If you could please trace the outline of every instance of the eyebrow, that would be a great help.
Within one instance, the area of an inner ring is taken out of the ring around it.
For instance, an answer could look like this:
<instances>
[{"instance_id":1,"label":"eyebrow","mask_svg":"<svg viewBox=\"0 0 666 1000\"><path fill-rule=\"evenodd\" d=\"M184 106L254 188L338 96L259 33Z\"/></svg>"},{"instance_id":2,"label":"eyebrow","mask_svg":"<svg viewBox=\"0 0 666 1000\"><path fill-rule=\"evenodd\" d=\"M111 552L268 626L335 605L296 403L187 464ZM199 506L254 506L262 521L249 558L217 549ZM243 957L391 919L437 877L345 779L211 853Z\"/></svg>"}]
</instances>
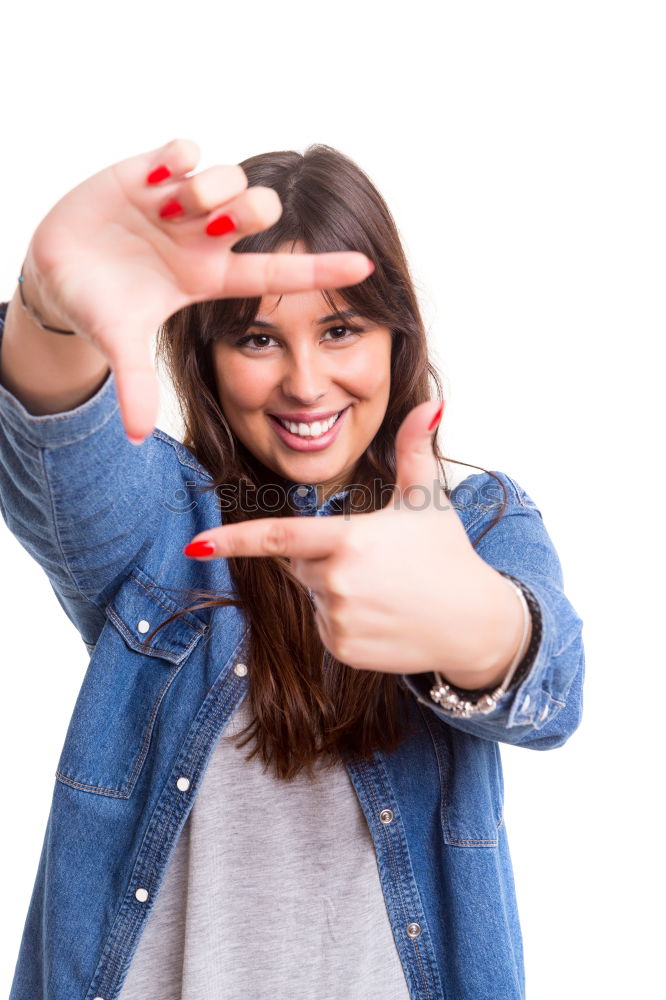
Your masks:
<instances>
[{"instance_id":1,"label":"eyebrow","mask_svg":"<svg viewBox=\"0 0 666 1000\"><path fill-rule=\"evenodd\" d=\"M326 316L314 321L315 325L319 325L330 322L337 319L349 319L361 316L356 311L348 310ZM279 326L265 321L255 319L250 325L251 326L269 329L279 329Z\"/></svg>"}]
</instances>

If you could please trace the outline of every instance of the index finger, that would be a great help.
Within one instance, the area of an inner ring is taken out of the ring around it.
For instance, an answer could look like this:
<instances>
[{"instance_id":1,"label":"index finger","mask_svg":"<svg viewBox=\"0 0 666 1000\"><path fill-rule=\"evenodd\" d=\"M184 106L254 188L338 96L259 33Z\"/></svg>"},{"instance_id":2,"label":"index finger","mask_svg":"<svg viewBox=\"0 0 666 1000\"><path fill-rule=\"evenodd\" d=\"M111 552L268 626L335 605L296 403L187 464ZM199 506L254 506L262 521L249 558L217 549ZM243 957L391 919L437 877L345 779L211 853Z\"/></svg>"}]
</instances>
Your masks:
<instances>
[{"instance_id":1,"label":"index finger","mask_svg":"<svg viewBox=\"0 0 666 1000\"><path fill-rule=\"evenodd\" d=\"M240 297L251 297L291 292L338 288L358 283L368 277L374 270L374 263L364 254L358 251L332 251L318 254L298 253L233 253L229 255L226 280L234 290L234 295Z\"/></svg>"},{"instance_id":2,"label":"index finger","mask_svg":"<svg viewBox=\"0 0 666 1000\"><path fill-rule=\"evenodd\" d=\"M325 518L264 518L222 526L196 535L184 549L182 554L197 558L215 558L245 556L279 556L312 559L324 558L332 554L339 547L345 519L336 515ZM213 543L214 551L199 554L190 546L205 541Z\"/></svg>"}]
</instances>

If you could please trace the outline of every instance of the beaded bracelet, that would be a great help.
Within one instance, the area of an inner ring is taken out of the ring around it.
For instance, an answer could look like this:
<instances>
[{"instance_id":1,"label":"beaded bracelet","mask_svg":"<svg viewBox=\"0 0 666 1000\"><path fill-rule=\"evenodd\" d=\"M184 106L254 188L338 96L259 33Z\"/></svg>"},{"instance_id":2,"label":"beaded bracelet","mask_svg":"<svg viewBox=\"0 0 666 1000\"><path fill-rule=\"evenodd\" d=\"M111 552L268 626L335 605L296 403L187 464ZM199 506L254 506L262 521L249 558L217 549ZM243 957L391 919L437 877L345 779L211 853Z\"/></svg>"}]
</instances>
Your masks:
<instances>
[{"instance_id":1,"label":"beaded bracelet","mask_svg":"<svg viewBox=\"0 0 666 1000\"><path fill-rule=\"evenodd\" d=\"M33 307L28 304L25 299L23 289L23 284L25 280L23 272L25 261L21 268L21 272L18 280L20 297L23 308L33 321L41 328L48 331L66 335L76 335L74 331L61 329L45 324L42 319Z\"/></svg>"},{"instance_id":2,"label":"beaded bracelet","mask_svg":"<svg viewBox=\"0 0 666 1000\"><path fill-rule=\"evenodd\" d=\"M520 645L519 649L501 684L491 692L464 690L446 682L439 671L434 673L437 684L430 689L430 698L455 716L467 718L475 714L487 714L493 711L501 697L509 690L515 690L525 678L536 657L540 645L543 628L543 622L539 604L533 593L522 582L506 572L498 571L513 585L526 613L526 628L522 636L526 638L530 616L532 621L532 634L528 647L523 654L524 640ZM474 701L470 700L470 695L479 695Z\"/></svg>"}]
</instances>

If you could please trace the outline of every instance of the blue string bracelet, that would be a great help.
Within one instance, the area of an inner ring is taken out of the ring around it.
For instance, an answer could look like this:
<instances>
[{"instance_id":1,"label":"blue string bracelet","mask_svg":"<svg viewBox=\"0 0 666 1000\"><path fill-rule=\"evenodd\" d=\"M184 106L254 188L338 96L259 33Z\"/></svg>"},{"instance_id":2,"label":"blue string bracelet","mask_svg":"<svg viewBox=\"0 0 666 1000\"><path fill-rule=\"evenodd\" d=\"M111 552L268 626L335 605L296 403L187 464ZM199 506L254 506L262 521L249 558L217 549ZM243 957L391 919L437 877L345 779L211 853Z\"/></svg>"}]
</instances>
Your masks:
<instances>
[{"instance_id":1,"label":"blue string bracelet","mask_svg":"<svg viewBox=\"0 0 666 1000\"><path fill-rule=\"evenodd\" d=\"M24 263L21 268L21 273L18 279L20 297L23 308L33 321L41 328L47 331L65 335L76 335L74 330L64 330L44 323L42 319L39 315L25 300L23 289L25 278L23 274Z\"/></svg>"}]
</instances>

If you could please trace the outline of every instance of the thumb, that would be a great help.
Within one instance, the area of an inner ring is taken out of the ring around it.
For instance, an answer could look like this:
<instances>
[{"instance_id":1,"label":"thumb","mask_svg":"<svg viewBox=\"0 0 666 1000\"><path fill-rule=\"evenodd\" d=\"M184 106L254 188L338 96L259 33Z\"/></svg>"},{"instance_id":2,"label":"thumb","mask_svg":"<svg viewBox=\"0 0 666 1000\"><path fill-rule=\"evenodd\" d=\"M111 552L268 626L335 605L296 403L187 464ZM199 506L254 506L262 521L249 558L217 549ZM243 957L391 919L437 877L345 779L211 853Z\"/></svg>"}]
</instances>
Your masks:
<instances>
[{"instance_id":1,"label":"thumb","mask_svg":"<svg viewBox=\"0 0 666 1000\"><path fill-rule=\"evenodd\" d=\"M115 339L118 347L110 361L115 376L116 390L122 422L128 437L142 440L155 428L159 409L160 396L159 383L151 353L151 342L148 336L138 336L135 328L119 338L116 331Z\"/></svg>"},{"instance_id":2,"label":"thumb","mask_svg":"<svg viewBox=\"0 0 666 1000\"><path fill-rule=\"evenodd\" d=\"M445 402L429 401L413 408L402 423L396 435L396 491L400 501L410 500L411 487L422 487L413 494L413 501L420 506L426 500L431 503L439 482L439 466L432 447L433 436L440 422ZM425 498L420 495L425 489Z\"/></svg>"}]
</instances>

